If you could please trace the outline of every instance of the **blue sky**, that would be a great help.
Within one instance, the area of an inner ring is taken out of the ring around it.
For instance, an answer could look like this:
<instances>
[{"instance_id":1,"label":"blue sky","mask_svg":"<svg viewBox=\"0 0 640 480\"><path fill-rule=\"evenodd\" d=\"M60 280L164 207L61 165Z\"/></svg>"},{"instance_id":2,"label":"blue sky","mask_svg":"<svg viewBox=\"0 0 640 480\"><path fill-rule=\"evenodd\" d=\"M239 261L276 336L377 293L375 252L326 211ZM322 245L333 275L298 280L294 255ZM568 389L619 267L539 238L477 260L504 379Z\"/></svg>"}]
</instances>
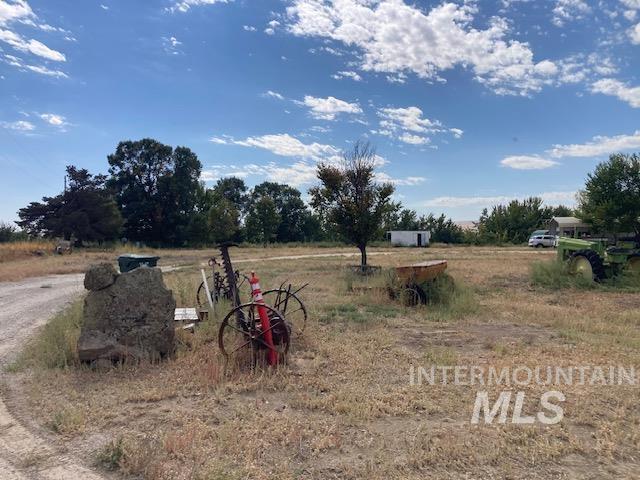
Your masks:
<instances>
[{"instance_id":1,"label":"blue sky","mask_svg":"<svg viewBox=\"0 0 640 480\"><path fill-rule=\"evenodd\" d=\"M378 147L379 178L397 183L397 199L422 213L443 212L457 220L475 220L483 207L530 195L541 195L548 204L571 204L587 173L611 152L640 152L640 0L585 1L581 0L522 0L442 2L390 0L169 0L134 2L128 0L0 0L0 219L13 220L19 207L62 190L65 164L73 164L96 172L107 172L106 158L121 140L153 137L164 143L192 147L203 163L203 179L209 184L224 175L241 175L250 186L266 179L292 184L304 192L313 184L316 162L333 161L356 139L368 139Z\"/></svg>"}]
</instances>

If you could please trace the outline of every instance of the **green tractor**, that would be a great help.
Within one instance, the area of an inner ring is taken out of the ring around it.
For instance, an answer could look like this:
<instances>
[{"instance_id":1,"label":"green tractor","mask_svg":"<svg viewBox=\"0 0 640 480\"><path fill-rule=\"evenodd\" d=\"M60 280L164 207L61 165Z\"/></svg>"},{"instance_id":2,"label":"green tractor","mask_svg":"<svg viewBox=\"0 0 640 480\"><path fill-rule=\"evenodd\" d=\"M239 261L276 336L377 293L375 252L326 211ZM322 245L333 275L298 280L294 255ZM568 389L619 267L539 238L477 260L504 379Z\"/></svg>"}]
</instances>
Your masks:
<instances>
[{"instance_id":1,"label":"green tractor","mask_svg":"<svg viewBox=\"0 0 640 480\"><path fill-rule=\"evenodd\" d=\"M616 276L627 270L636 273L640 273L640 249L635 242L619 242L614 246L607 246L607 240L587 240L564 237L560 237L557 242L557 253L559 261L567 262L569 273L582 276L587 279L598 281Z\"/></svg>"}]
</instances>

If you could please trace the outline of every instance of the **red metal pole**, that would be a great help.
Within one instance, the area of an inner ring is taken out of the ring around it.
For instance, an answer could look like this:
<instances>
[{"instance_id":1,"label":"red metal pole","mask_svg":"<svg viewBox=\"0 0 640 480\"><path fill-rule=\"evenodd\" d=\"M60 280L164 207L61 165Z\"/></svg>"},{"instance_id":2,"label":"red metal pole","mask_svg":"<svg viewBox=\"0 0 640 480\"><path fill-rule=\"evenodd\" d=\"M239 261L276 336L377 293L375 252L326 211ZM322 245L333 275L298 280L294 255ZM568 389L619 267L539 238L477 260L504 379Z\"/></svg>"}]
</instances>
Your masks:
<instances>
[{"instance_id":1,"label":"red metal pole","mask_svg":"<svg viewBox=\"0 0 640 480\"><path fill-rule=\"evenodd\" d=\"M265 341L268 347L267 360L269 365L273 366L277 364L278 360L277 353L274 347L270 321L261 291L259 283L259 279L253 271L250 281L254 302L256 303L260 319Z\"/></svg>"}]
</instances>

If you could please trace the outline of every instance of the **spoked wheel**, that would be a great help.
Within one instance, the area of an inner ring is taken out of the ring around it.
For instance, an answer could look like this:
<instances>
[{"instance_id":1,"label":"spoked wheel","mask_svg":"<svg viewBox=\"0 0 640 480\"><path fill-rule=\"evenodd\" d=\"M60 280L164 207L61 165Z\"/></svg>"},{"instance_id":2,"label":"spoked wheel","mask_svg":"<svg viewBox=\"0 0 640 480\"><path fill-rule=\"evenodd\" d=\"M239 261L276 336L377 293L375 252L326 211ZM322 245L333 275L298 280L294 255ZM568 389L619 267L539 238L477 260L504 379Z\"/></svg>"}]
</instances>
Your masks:
<instances>
[{"instance_id":1,"label":"spoked wheel","mask_svg":"<svg viewBox=\"0 0 640 480\"><path fill-rule=\"evenodd\" d=\"M196 303L199 311L207 310L209 307L209 302L207 298L207 294L204 282L202 282L199 286L197 290L196 299ZM214 305L216 302L214 286L213 279L210 275L207 279L207 284L210 291Z\"/></svg>"},{"instance_id":2,"label":"spoked wheel","mask_svg":"<svg viewBox=\"0 0 640 480\"><path fill-rule=\"evenodd\" d=\"M267 353L271 350L276 352L278 364L284 363L289 348L290 338L289 328L282 314L274 308L268 305L264 305L270 320L270 330L273 341L273 347L269 346L265 338L267 331L263 330L258 311L258 304L252 302L241 305L231 310L224 319L220 327L218 339L219 347L225 359L225 367L227 371L235 369L243 370L267 365Z\"/></svg>"},{"instance_id":3,"label":"spoked wheel","mask_svg":"<svg viewBox=\"0 0 640 480\"><path fill-rule=\"evenodd\" d=\"M416 285L407 285L400 290L399 297L401 303L405 306L415 306L426 303L426 295L424 291L420 286Z\"/></svg>"},{"instance_id":4,"label":"spoked wheel","mask_svg":"<svg viewBox=\"0 0 640 480\"><path fill-rule=\"evenodd\" d=\"M266 304L271 305L285 316L287 323L291 326L292 333L299 336L303 333L306 326L307 318L307 312L304 303L294 294L284 289L273 289L262 293Z\"/></svg>"},{"instance_id":5,"label":"spoked wheel","mask_svg":"<svg viewBox=\"0 0 640 480\"><path fill-rule=\"evenodd\" d=\"M581 276L587 280L592 281L599 281L605 278L606 276L602 259L596 251L584 249L586 250L579 250L573 253L569 261L569 272L574 275Z\"/></svg>"}]
</instances>

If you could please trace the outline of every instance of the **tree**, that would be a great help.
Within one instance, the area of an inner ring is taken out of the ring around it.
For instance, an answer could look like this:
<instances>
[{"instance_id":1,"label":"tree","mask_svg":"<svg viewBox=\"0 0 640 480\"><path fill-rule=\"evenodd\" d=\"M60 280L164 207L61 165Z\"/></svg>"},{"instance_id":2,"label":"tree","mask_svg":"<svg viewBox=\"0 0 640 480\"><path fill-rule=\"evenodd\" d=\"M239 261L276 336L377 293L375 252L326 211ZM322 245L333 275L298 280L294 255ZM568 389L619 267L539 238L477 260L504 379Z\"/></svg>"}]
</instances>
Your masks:
<instances>
[{"instance_id":1,"label":"tree","mask_svg":"<svg viewBox=\"0 0 640 480\"><path fill-rule=\"evenodd\" d=\"M219 198L209 211L209 217L208 219L212 242L220 243L232 240L239 229L240 225L239 220L240 214L236 206L232 201L225 198Z\"/></svg>"},{"instance_id":2,"label":"tree","mask_svg":"<svg viewBox=\"0 0 640 480\"><path fill-rule=\"evenodd\" d=\"M245 182L241 178L233 177L225 177L218 180L212 191L216 199L222 198L228 200L236 209L241 214L245 213L249 201L249 197L247 194L247 188Z\"/></svg>"},{"instance_id":3,"label":"tree","mask_svg":"<svg viewBox=\"0 0 640 480\"><path fill-rule=\"evenodd\" d=\"M416 211L410 209L404 208L400 212L397 224L395 229L402 230L414 231L420 229L419 219Z\"/></svg>"},{"instance_id":4,"label":"tree","mask_svg":"<svg viewBox=\"0 0 640 480\"><path fill-rule=\"evenodd\" d=\"M300 191L290 186L273 182L263 182L252 189L251 204L266 196L273 200L278 215L280 219L276 232L276 240L279 242L291 242L308 240L305 235L305 226L310 220L311 213L302 199Z\"/></svg>"},{"instance_id":5,"label":"tree","mask_svg":"<svg viewBox=\"0 0 640 480\"><path fill-rule=\"evenodd\" d=\"M0 243L4 243L9 242L13 240L16 234L16 226L11 223L2 221L0 224Z\"/></svg>"},{"instance_id":6,"label":"tree","mask_svg":"<svg viewBox=\"0 0 640 480\"><path fill-rule=\"evenodd\" d=\"M44 197L42 202L33 202L28 206L19 210L18 214L21 220L17 224L29 234L34 236L61 237L67 240L75 239L79 243L87 241L96 241L100 242L117 238L122 226L122 218L115 202L110 193L105 187L106 177L102 175L92 175L85 169L78 169L73 166L68 166L66 170L69 181L69 185L66 191L56 197Z\"/></svg>"},{"instance_id":7,"label":"tree","mask_svg":"<svg viewBox=\"0 0 640 480\"><path fill-rule=\"evenodd\" d=\"M490 214L485 207L478 222L478 236L481 243L521 243L526 241L532 231L543 226L544 222L548 219L542 206L542 199L538 197L532 197L521 200L512 200L508 205L496 205L492 209Z\"/></svg>"},{"instance_id":8,"label":"tree","mask_svg":"<svg viewBox=\"0 0 640 480\"><path fill-rule=\"evenodd\" d=\"M120 142L114 153L108 156L110 178L107 185L113 190L125 221L125 234L129 239L159 244L184 245L188 240L189 225L193 226L196 203L203 187L199 182L201 164L196 155L187 147L178 147L174 149L155 140L147 138L137 141L128 141Z\"/></svg>"},{"instance_id":9,"label":"tree","mask_svg":"<svg viewBox=\"0 0 640 480\"><path fill-rule=\"evenodd\" d=\"M368 143L357 142L351 150L343 154L342 164L337 166L324 162L318 166L317 175L321 184L309 190L312 208L325 212L330 223L334 225L343 239L356 245L361 253L361 269L366 271L367 261L366 250L367 244L378 236L382 228L384 215L391 206L391 196L395 190L391 183L377 183L374 176L375 164L375 149Z\"/></svg>"},{"instance_id":10,"label":"tree","mask_svg":"<svg viewBox=\"0 0 640 480\"><path fill-rule=\"evenodd\" d=\"M247 216L246 220L247 240L251 242L261 243L265 246L276 238L277 229L280 222L280 218L277 211L275 203L271 197L267 196L263 196L253 204Z\"/></svg>"},{"instance_id":11,"label":"tree","mask_svg":"<svg viewBox=\"0 0 640 480\"><path fill-rule=\"evenodd\" d=\"M429 215L421 217L419 221L421 229L427 230L431 232L431 242L452 243L464 243L464 233L461 227L455 224L452 219L448 218L443 214L436 218L431 212Z\"/></svg>"},{"instance_id":12,"label":"tree","mask_svg":"<svg viewBox=\"0 0 640 480\"><path fill-rule=\"evenodd\" d=\"M640 241L640 157L636 154L629 155L621 154L612 154L608 160L597 165L595 171L588 175L585 188L579 195L579 206L584 220L591 222L595 230L604 233L610 233L616 236L622 233L633 233L637 241Z\"/></svg>"}]
</instances>

